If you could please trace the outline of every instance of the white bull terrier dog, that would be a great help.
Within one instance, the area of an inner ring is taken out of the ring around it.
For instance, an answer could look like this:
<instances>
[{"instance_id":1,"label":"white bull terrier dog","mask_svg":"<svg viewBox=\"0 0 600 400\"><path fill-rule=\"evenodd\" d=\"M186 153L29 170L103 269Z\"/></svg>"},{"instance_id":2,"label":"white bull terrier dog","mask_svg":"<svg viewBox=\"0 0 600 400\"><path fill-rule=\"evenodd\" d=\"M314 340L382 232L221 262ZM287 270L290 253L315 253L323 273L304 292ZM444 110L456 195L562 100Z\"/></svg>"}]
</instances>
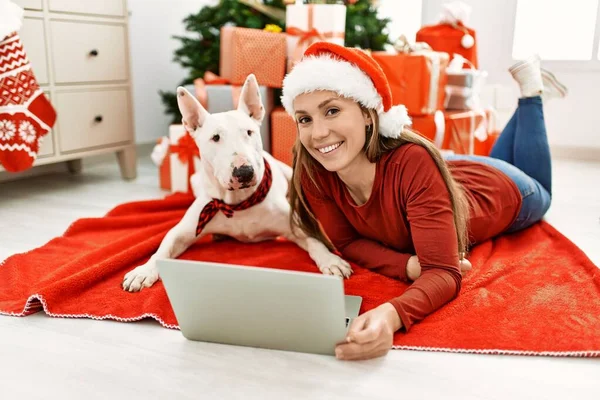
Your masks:
<instances>
[{"instance_id":1,"label":"white bull terrier dog","mask_svg":"<svg viewBox=\"0 0 600 400\"><path fill-rule=\"evenodd\" d=\"M241 92L238 109L214 114L208 113L194 96L181 86L177 90L177 97L185 128L194 138L201 152L200 169L190 178L195 200L179 223L166 234L158 249L145 264L137 267L126 274L122 285L124 290L134 292L153 285L159 278L155 260L163 258L176 258L201 237L208 234L223 235L245 242L256 242L283 237L294 242L308 253L323 274L349 277L352 271L348 262L329 251L325 244L297 229L292 229L289 223L291 208L286 197L292 174L292 169L263 150L260 128L265 113L255 76L251 74L247 78Z\"/></svg>"}]
</instances>

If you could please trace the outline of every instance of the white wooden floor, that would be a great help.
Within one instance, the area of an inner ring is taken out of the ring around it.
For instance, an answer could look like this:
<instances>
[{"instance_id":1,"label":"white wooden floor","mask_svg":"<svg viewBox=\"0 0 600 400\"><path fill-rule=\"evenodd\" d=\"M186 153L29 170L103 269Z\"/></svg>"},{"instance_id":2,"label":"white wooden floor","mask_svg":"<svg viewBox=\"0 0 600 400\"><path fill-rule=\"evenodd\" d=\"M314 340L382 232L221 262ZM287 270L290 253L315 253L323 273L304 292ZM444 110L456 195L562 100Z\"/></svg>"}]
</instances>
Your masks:
<instances>
[{"instance_id":1,"label":"white wooden floor","mask_svg":"<svg viewBox=\"0 0 600 400\"><path fill-rule=\"evenodd\" d=\"M385 358L363 362L340 362L327 357L185 341L180 332L162 328L155 322L123 323L106 321L56 319L39 314L23 318L0 316L0 398L5 399L277 399L494 399L600 399L600 360L453 354L403 351L392 351ZM129 183L120 180L116 161L83 168L82 175L56 174L0 184L0 260L15 253L29 250L62 233L72 221L81 217L100 216L119 203L164 196L158 188L156 169L146 156L139 164L139 178ZM600 164L555 160L555 200L547 219L582 248L596 264L600 266Z\"/></svg>"}]
</instances>

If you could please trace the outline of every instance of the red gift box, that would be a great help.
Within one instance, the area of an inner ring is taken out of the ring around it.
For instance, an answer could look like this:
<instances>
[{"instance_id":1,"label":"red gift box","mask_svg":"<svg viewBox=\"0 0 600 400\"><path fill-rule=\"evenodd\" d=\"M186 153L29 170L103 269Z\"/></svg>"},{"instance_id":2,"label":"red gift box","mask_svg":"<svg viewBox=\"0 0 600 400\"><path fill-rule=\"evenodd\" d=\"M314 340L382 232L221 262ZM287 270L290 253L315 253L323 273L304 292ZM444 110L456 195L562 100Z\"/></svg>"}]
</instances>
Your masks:
<instances>
[{"instance_id":1,"label":"red gift box","mask_svg":"<svg viewBox=\"0 0 600 400\"><path fill-rule=\"evenodd\" d=\"M456 154L489 155L493 145L500 135L495 126L495 112L492 108L480 111L444 111L438 110L434 115L411 116L412 122L411 128L422 136L435 143L439 149L448 150Z\"/></svg>"},{"instance_id":2,"label":"red gift box","mask_svg":"<svg viewBox=\"0 0 600 400\"><path fill-rule=\"evenodd\" d=\"M277 107L271 114L271 153L274 157L292 167L293 155L292 151L297 137L297 128L296 123L292 117L287 113L283 107Z\"/></svg>"},{"instance_id":3,"label":"red gift box","mask_svg":"<svg viewBox=\"0 0 600 400\"><path fill-rule=\"evenodd\" d=\"M159 168L159 187L164 190L171 191L171 170L169 152L169 138L165 136L157 140L157 142L152 152L151 157L153 161Z\"/></svg>"},{"instance_id":4,"label":"red gift box","mask_svg":"<svg viewBox=\"0 0 600 400\"><path fill-rule=\"evenodd\" d=\"M392 100L394 105L401 104L405 105L410 115L427 115L444 108L445 90L447 79L446 69L449 63L449 54L427 50L421 50L413 53L404 53L372 52L371 56L382 68L388 80L392 93Z\"/></svg>"},{"instance_id":5,"label":"red gift box","mask_svg":"<svg viewBox=\"0 0 600 400\"><path fill-rule=\"evenodd\" d=\"M471 62L476 70L478 66L477 46L476 33L473 29L469 28L459 22L455 24L450 24L444 23L422 27L416 34L416 42L426 42L433 50L443 52L450 54L459 54ZM464 44L469 44L464 36L470 35L473 39L471 47L465 47Z\"/></svg>"},{"instance_id":6,"label":"red gift box","mask_svg":"<svg viewBox=\"0 0 600 400\"><path fill-rule=\"evenodd\" d=\"M480 111L468 111L446 112L445 125L445 133L441 148L445 150L450 150L457 154L467 154L488 156L494 143L498 136L495 126L495 112L492 108Z\"/></svg>"},{"instance_id":7,"label":"red gift box","mask_svg":"<svg viewBox=\"0 0 600 400\"><path fill-rule=\"evenodd\" d=\"M287 51L286 34L270 32L264 30L227 26L221 28L220 49L220 76L235 85L243 85L249 74L254 74L259 85L275 88L281 88L286 70L286 57Z\"/></svg>"},{"instance_id":8,"label":"red gift box","mask_svg":"<svg viewBox=\"0 0 600 400\"><path fill-rule=\"evenodd\" d=\"M445 136L445 116L443 111L438 110L434 114L417 116L411 116L412 122L411 129L433 142L440 148L441 148L444 136Z\"/></svg>"}]
</instances>

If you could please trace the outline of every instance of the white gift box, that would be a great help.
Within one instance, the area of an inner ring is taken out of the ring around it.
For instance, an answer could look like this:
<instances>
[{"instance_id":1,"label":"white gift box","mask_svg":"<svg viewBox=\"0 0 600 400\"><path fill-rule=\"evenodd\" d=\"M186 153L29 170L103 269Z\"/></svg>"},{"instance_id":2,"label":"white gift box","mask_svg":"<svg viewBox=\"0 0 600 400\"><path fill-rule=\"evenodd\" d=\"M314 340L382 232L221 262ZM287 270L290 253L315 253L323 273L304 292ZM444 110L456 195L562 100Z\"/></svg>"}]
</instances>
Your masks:
<instances>
[{"instance_id":1,"label":"white gift box","mask_svg":"<svg viewBox=\"0 0 600 400\"><path fill-rule=\"evenodd\" d=\"M288 73L293 67L294 63L300 59L306 48L316 41L325 41L344 46L345 42L346 6L342 4L294 4L286 6L286 24L288 69Z\"/></svg>"}]
</instances>

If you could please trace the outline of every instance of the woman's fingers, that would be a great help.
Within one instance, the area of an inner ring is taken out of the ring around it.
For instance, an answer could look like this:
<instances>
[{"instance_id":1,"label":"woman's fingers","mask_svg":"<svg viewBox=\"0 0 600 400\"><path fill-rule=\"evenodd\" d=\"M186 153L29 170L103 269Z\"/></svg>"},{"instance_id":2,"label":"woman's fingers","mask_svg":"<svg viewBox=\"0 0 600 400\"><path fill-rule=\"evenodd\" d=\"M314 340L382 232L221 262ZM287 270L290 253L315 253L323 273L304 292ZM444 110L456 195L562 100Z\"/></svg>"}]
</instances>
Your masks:
<instances>
[{"instance_id":1,"label":"woman's fingers","mask_svg":"<svg viewBox=\"0 0 600 400\"><path fill-rule=\"evenodd\" d=\"M370 326L372 327L367 327L361 330L354 331L350 332L347 336L349 342L354 342L359 344L363 344L371 342L377 339L381 332L381 329L379 329L375 326Z\"/></svg>"},{"instance_id":2,"label":"woman's fingers","mask_svg":"<svg viewBox=\"0 0 600 400\"><path fill-rule=\"evenodd\" d=\"M365 327L367 322L368 317L364 314L363 314L352 320L349 327L347 337L349 337L356 332L362 331Z\"/></svg>"},{"instance_id":3,"label":"woman's fingers","mask_svg":"<svg viewBox=\"0 0 600 400\"><path fill-rule=\"evenodd\" d=\"M380 350L381 343L378 339L364 344L354 342L342 344L336 347L336 357L339 359L349 360L353 360L368 357L372 353Z\"/></svg>"},{"instance_id":4,"label":"woman's fingers","mask_svg":"<svg viewBox=\"0 0 600 400\"><path fill-rule=\"evenodd\" d=\"M388 353L391 346L384 340L378 340L364 344L352 343L341 345L336 349L336 358L343 360L364 360L382 356Z\"/></svg>"}]
</instances>

